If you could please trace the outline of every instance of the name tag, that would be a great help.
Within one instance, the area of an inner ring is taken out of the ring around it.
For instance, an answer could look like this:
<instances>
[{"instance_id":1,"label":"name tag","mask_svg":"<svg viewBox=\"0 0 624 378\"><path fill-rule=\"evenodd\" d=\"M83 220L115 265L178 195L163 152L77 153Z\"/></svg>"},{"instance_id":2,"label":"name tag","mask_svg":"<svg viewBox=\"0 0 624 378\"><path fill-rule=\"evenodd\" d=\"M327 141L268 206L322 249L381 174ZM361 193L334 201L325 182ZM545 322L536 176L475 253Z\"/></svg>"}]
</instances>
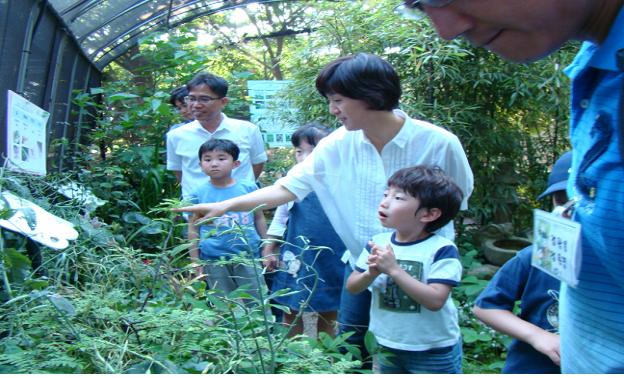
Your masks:
<instances>
[{"instance_id":1,"label":"name tag","mask_svg":"<svg viewBox=\"0 0 624 378\"><path fill-rule=\"evenodd\" d=\"M532 265L537 268L573 287L578 284L578 277L581 261L580 232L581 228L580 224L560 216L536 209L534 211L534 226L532 260Z\"/></svg>"}]
</instances>

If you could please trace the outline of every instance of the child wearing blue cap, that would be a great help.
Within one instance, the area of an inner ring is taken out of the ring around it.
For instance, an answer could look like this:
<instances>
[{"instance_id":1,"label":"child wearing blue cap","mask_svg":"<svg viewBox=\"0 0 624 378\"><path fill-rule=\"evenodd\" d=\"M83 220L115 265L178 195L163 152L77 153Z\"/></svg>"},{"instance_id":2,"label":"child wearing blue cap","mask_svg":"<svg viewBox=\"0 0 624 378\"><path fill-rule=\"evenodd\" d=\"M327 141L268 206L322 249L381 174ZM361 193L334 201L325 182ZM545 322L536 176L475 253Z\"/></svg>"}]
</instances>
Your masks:
<instances>
[{"instance_id":1,"label":"child wearing blue cap","mask_svg":"<svg viewBox=\"0 0 624 378\"><path fill-rule=\"evenodd\" d=\"M514 338L508 349L507 358L502 373L560 373L560 341L558 333L558 298L560 282L546 273L531 266L532 245L516 253L516 256L503 265L477 299L472 312L483 322L494 329ZM568 201L566 189L572 158L571 152L566 152L556 161L548 178L548 187L537 199L551 195L555 211ZM512 311L515 304L519 299L521 312L517 317Z\"/></svg>"}]
</instances>

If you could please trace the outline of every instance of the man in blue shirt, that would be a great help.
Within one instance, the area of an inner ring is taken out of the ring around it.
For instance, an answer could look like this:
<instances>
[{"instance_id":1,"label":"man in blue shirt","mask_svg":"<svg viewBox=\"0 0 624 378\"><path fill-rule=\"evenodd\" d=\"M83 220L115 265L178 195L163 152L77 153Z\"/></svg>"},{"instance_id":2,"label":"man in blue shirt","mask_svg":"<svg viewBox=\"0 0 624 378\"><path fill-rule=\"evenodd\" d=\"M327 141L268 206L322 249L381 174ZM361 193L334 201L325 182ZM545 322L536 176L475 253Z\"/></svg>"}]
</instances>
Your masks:
<instances>
[{"instance_id":1,"label":"man in blue shirt","mask_svg":"<svg viewBox=\"0 0 624 378\"><path fill-rule=\"evenodd\" d=\"M570 197L577 200L572 218L581 224L582 261L578 285L575 289L563 283L560 295L560 324L562 373L624 373L624 115L624 19L623 0L405 0L404 12L425 13L441 37L445 39L464 37L477 46L481 46L509 60L517 62L530 62L548 55L570 40L579 40L584 42L579 54L566 72L572 80L571 121L570 130L573 149L573 159L568 191Z\"/></svg>"}]
</instances>

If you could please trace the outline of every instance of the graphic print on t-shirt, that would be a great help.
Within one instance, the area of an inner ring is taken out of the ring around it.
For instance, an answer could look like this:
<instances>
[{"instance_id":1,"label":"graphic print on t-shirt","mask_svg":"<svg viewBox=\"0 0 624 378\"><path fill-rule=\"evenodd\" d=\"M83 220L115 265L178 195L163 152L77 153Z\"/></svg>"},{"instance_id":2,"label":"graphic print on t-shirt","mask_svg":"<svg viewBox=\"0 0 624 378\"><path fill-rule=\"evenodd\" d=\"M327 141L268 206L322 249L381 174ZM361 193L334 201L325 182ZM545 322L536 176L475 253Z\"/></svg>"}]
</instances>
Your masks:
<instances>
[{"instance_id":1,"label":"graphic print on t-shirt","mask_svg":"<svg viewBox=\"0 0 624 378\"><path fill-rule=\"evenodd\" d=\"M412 299L396 284L392 278L388 277L387 280L385 292L379 292L380 298L379 302L381 310L382 309L395 312L412 312L419 313L421 312L420 305ZM418 261L396 260L400 267L412 277L422 282L423 268L423 263Z\"/></svg>"}]
</instances>

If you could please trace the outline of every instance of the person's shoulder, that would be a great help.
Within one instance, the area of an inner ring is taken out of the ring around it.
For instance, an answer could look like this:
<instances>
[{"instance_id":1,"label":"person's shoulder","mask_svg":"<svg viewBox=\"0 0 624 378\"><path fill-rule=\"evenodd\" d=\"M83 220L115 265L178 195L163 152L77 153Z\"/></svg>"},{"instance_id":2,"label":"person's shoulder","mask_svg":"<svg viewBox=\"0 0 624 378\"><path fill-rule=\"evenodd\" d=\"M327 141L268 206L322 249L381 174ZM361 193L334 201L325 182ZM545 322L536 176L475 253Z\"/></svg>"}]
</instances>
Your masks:
<instances>
[{"instance_id":1,"label":"person's shoulder","mask_svg":"<svg viewBox=\"0 0 624 378\"><path fill-rule=\"evenodd\" d=\"M510 259L503 264L498 271L496 275L511 276L518 276L521 274L527 274L531 271L535 271L542 272L537 268L536 268L531 265L532 253L532 246L529 246L519 251Z\"/></svg>"},{"instance_id":2,"label":"person's shoulder","mask_svg":"<svg viewBox=\"0 0 624 378\"><path fill-rule=\"evenodd\" d=\"M179 123L172 125L169 129L167 133L168 133L187 124L189 122L183 122Z\"/></svg>"},{"instance_id":3,"label":"person's shoulder","mask_svg":"<svg viewBox=\"0 0 624 378\"><path fill-rule=\"evenodd\" d=\"M356 145L365 140L361 130L349 131L343 126L333 131L327 136L321 139L314 151L318 149L322 150L326 149L331 150L337 150L342 153L346 153L350 150L349 145Z\"/></svg>"},{"instance_id":4,"label":"person's shoulder","mask_svg":"<svg viewBox=\"0 0 624 378\"><path fill-rule=\"evenodd\" d=\"M450 239L441 235L434 233L428 239L429 241L438 245L445 246L450 246L456 249L457 249L457 247L454 242Z\"/></svg>"},{"instance_id":5,"label":"person's shoulder","mask_svg":"<svg viewBox=\"0 0 624 378\"><path fill-rule=\"evenodd\" d=\"M196 190L194 191L199 192L201 192L211 190L215 188L215 186L210 182L208 177L206 177L206 181L198 185Z\"/></svg>"},{"instance_id":6,"label":"person's shoulder","mask_svg":"<svg viewBox=\"0 0 624 378\"><path fill-rule=\"evenodd\" d=\"M247 192L252 192L259 189L257 185L254 181L242 179L243 180L237 180L237 181L234 185L238 187Z\"/></svg>"},{"instance_id":7,"label":"person's shoulder","mask_svg":"<svg viewBox=\"0 0 624 378\"><path fill-rule=\"evenodd\" d=\"M259 129L259 127L255 124L249 121L240 119L234 118L229 117L224 114L224 117L222 122L227 126L233 126L252 130Z\"/></svg>"},{"instance_id":8,"label":"person's shoulder","mask_svg":"<svg viewBox=\"0 0 624 378\"><path fill-rule=\"evenodd\" d=\"M434 262L444 259L451 258L460 260L459 250L453 241L443 236L437 234L433 234L426 240L431 244L430 249L433 253L434 259L433 257Z\"/></svg>"},{"instance_id":9,"label":"person's shoulder","mask_svg":"<svg viewBox=\"0 0 624 378\"><path fill-rule=\"evenodd\" d=\"M190 121L190 122L182 124L174 128L172 127L166 134L168 138L182 136L191 131L194 131L197 127L197 121Z\"/></svg>"},{"instance_id":10,"label":"person's shoulder","mask_svg":"<svg viewBox=\"0 0 624 378\"><path fill-rule=\"evenodd\" d=\"M443 127L424 120L412 118L406 115L406 121L407 131L420 135L427 134L433 137L438 137L444 139L453 139L457 137L451 132Z\"/></svg>"},{"instance_id":11,"label":"person's shoulder","mask_svg":"<svg viewBox=\"0 0 624 378\"><path fill-rule=\"evenodd\" d=\"M532 265L531 264L533 245L529 245L529 246L524 248L516 253L513 257L504 264L502 265L507 265L520 264L528 266Z\"/></svg>"},{"instance_id":12,"label":"person's shoulder","mask_svg":"<svg viewBox=\"0 0 624 378\"><path fill-rule=\"evenodd\" d=\"M207 181L202 183L195 188L192 193L192 196L199 198L204 195L208 193L211 193L216 189L208 179Z\"/></svg>"}]
</instances>

